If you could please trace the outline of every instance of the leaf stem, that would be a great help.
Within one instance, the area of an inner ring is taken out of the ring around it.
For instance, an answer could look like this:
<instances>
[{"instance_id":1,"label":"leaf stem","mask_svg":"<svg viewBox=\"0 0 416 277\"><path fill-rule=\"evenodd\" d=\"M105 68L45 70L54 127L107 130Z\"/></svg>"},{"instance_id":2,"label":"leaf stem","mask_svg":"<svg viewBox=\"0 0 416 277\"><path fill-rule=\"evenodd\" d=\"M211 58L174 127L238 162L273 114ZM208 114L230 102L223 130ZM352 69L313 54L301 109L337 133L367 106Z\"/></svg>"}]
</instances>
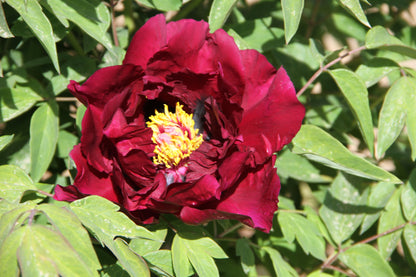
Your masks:
<instances>
[{"instance_id":1,"label":"leaf stem","mask_svg":"<svg viewBox=\"0 0 416 277\"><path fill-rule=\"evenodd\" d=\"M114 7L117 5L118 1L119 0L110 0L110 5L109 3L111 14L111 24L113 39L114 41L114 45L118 47L120 45L117 33L115 22L115 14Z\"/></svg>"},{"instance_id":2,"label":"leaf stem","mask_svg":"<svg viewBox=\"0 0 416 277\"><path fill-rule=\"evenodd\" d=\"M366 49L366 46L361 46L346 53L341 55L324 66L319 68L312 76L302 88L298 91L297 96L298 97L300 97L313 82L319 77L321 73L325 71L329 68L343 59L348 56L354 54L363 50Z\"/></svg>"},{"instance_id":3,"label":"leaf stem","mask_svg":"<svg viewBox=\"0 0 416 277\"><path fill-rule=\"evenodd\" d=\"M236 225L232 226L229 228L225 230L217 236L219 237L217 238L222 238L228 234L241 227L242 225L243 227L243 223L237 223Z\"/></svg>"}]
</instances>

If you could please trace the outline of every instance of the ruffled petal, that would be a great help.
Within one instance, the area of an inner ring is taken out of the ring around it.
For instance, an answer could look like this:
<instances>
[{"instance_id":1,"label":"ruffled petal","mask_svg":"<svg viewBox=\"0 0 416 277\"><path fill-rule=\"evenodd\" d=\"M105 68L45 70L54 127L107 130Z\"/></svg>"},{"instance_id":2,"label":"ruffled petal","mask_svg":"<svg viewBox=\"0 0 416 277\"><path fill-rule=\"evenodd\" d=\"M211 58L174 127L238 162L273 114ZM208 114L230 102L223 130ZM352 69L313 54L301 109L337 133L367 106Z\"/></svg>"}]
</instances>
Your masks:
<instances>
[{"instance_id":1,"label":"ruffled petal","mask_svg":"<svg viewBox=\"0 0 416 277\"><path fill-rule=\"evenodd\" d=\"M161 13L149 19L136 33L131 41L125 56L123 63L123 65L131 64L138 65L145 68L150 58L163 47L167 44L166 33L166 22L165 18Z\"/></svg>"},{"instance_id":2,"label":"ruffled petal","mask_svg":"<svg viewBox=\"0 0 416 277\"><path fill-rule=\"evenodd\" d=\"M272 84L268 91L261 100L254 105L244 111L241 123L239 124L240 131L243 136L243 143L240 145L240 149L248 148L252 148L256 150L255 155L257 165L262 163L275 152L281 150L283 146L289 143L300 129L305 112L303 105L298 101L293 85L284 69L280 68L275 76Z\"/></svg>"}]
</instances>

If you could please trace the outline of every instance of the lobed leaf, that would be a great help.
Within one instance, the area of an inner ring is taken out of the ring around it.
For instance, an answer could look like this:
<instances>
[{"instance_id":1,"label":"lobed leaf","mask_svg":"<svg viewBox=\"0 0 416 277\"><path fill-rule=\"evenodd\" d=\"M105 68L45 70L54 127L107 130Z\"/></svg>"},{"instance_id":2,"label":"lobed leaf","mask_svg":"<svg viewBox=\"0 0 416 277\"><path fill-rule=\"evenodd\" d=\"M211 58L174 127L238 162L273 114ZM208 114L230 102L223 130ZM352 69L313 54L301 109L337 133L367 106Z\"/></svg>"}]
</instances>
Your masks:
<instances>
[{"instance_id":1,"label":"lobed leaf","mask_svg":"<svg viewBox=\"0 0 416 277\"><path fill-rule=\"evenodd\" d=\"M194 271L193 270L187 255L187 248L183 240L179 235L175 235L173 239L171 252L172 256L173 268L176 275L180 277L184 277L192 275Z\"/></svg>"},{"instance_id":2,"label":"lobed leaf","mask_svg":"<svg viewBox=\"0 0 416 277\"><path fill-rule=\"evenodd\" d=\"M51 101L41 105L35 112L32 117L30 125L30 152L31 162L30 173L33 180L35 182L39 181L48 168L54 155L58 138L59 123L58 106L56 102Z\"/></svg>"},{"instance_id":3,"label":"lobed leaf","mask_svg":"<svg viewBox=\"0 0 416 277\"><path fill-rule=\"evenodd\" d=\"M7 0L6 2L17 11L30 28L35 35L39 40L51 59L58 74L60 71L56 47L52 27L50 22L46 16L43 12L42 9L37 0L27 0L23 1L19 0Z\"/></svg>"},{"instance_id":4,"label":"lobed leaf","mask_svg":"<svg viewBox=\"0 0 416 277\"><path fill-rule=\"evenodd\" d=\"M152 271L154 271L161 276L174 276L172 259L172 255L170 250L162 249L164 250L159 250L151 252L146 253L148 254L143 255L143 258L150 264L149 266Z\"/></svg>"},{"instance_id":5,"label":"lobed leaf","mask_svg":"<svg viewBox=\"0 0 416 277\"><path fill-rule=\"evenodd\" d=\"M304 6L304 0L281 0L283 15L285 35L286 44L288 44L292 38L295 34L299 26Z\"/></svg>"},{"instance_id":6,"label":"lobed leaf","mask_svg":"<svg viewBox=\"0 0 416 277\"><path fill-rule=\"evenodd\" d=\"M153 240L149 239L147 239L135 238L130 241L129 246L133 251L142 256L150 252L153 252L159 250L162 245L163 244L168 231L168 229L159 229L155 231L151 231L152 235L153 233L154 238Z\"/></svg>"},{"instance_id":7,"label":"lobed leaf","mask_svg":"<svg viewBox=\"0 0 416 277\"><path fill-rule=\"evenodd\" d=\"M320 232L313 223L309 221L301 215L292 213L284 212L280 212L278 215L279 224L282 230L282 233L289 243L293 242L294 236L306 254L310 254L317 258L321 260L326 260L325 247L325 243Z\"/></svg>"},{"instance_id":8,"label":"lobed leaf","mask_svg":"<svg viewBox=\"0 0 416 277\"><path fill-rule=\"evenodd\" d=\"M372 119L371 112L368 99L368 92L363 82L359 78L356 74L351 71L344 69L337 69L329 71L329 72L332 77L335 81L346 99L358 123L359 128L364 139L372 155L374 152L374 136Z\"/></svg>"},{"instance_id":9,"label":"lobed leaf","mask_svg":"<svg viewBox=\"0 0 416 277\"><path fill-rule=\"evenodd\" d=\"M363 277L392 277L396 276L392 269L386 261L380 255L373 247L367 244L358 244L348 249L339 256L340 260L355 272L358 276Z\"/></svg>"},{"instance_id":10,"label":"lobed leaf","mask_svg":"<svg viewBox=\"0 0 416 277\"><path fill-rule=\"evenodd\" d=\"M300 130L292 142L292 153L303 155L309 159L323 164L330 167L343 171L350 174L370 179L395 183L401 183L400 179L399 179L390 173L351 153L337 140L321 129L315 126L309 125L302 125Z\"/></svg>"},{"instance_id":11,"label":"lobed leaf","mask_svg":"<svg viewBox=\"0 0 416 277\"><path fill-rule=\"evenodd\" d=\"M237 2L237 0L214 0L211 6L210 12L208 18L208 22L210 27L210 31L213 32L222 27L226 21L232 10L232 9Z\"/></svg>"}]
</instances>

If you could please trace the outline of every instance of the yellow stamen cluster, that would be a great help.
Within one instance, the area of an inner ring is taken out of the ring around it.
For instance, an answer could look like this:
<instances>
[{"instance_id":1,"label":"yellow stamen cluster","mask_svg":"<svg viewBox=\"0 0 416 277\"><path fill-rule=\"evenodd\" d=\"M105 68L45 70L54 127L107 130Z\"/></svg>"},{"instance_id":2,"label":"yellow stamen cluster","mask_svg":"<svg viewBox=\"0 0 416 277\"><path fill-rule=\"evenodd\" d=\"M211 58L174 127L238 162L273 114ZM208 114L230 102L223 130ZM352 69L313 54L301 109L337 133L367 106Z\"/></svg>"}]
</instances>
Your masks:
<instances>
[{"instance_id":1,"label":"yellow stamen cluster","mask_svg":"<svg viewBox=\"0 0 416 277\"><path fill-rule=\"evenodd\" d=\"M150 121L146 122L148 127L152 129L153 133L152 140L156 145L154 151L155 155L152 161L156 164L162 164L169 168L176 166L180 163L180 161L190 156L191 153L197 149L203 141L202 135L198 135L198 129L194 129L195 122L192 118L192 114L188 114L182 109L182 105L176 102L176 109L175 113L169 112L167 105L164 105L164 112L160 114L157 110L154 115L149 117Z\"/></svg>"}]
</instances>

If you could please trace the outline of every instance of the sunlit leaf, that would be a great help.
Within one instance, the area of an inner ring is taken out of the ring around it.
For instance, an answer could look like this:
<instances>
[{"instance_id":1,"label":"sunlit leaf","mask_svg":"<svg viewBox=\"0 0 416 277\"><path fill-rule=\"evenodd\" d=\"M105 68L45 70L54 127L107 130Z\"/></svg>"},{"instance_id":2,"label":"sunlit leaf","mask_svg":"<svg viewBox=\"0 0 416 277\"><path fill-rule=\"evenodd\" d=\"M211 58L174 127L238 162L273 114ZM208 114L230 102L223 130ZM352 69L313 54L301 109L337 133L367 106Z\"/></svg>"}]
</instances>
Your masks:
<instances>
[{"instance_id":1,"label":"sunlit leaf","mask_svg":"<svg viewBox=\"0 0 416 277\"><path fill-rule=\"evenodd\" d=\"M37 101L43 99L35 93L28 87L17 86L13 88L0 87L0 122L6 122L20 115L28 110L35 105Z\"/></svg>"},{"instance_id":2,"label":"sunlit leaf","mask_svg":"<svg viewBox=\"0 0 416 277\"><path fill-rule=\"evenodd\" d=\"M33 184L32 180L23 170L16 166L12 165L2 165L0 168L0 198L3 198L11 202L18 203L20 200L24 192L28 190L36 190L36 188Z\"/></svg>"},{"instance_id":3,"label":"sunlit leaf","mask_svg":"<svg viewBox=\"0 0 416 277\"><path fill-rule=\"evenodd\" d=\"M286 43L288 44L293 36L294 36L299 26L304 6L304 0L282 0L281 2L282 6L284 23L285 29L285 35Z\"/></svg>"},{"instance_id":4,"label":"sunlit leaf","mask_svg":"<svg viewBox=\"0 0 416 277\"><path fill-rule=\"evenodd\" d=\"M394 70L399 70L400 66L395 62L389 59L376 57L360 65L355 72L358 77L365 83L366 87L371 87L379 81L385 76L391 72L396 71Z\"/></svg>"},{"instance_id":5,"label":"sunlit leaf","mask_svg":"<svg viewBox=\"0 0 416 277\"><path fill-rule=\"evenodd\" d=\"M14 36L10 30L6 19L2 5L2 3L0 0L0 36L4 38L9 38L14 37Z\"/></svg>"},{"instance_id":6,"label":"sunlit leaf","mask_svg":"<svg viewBox=\"0 0 416 277\"><path fill-rule=\"evenodd\" d=\"M409 179L402 191L401 196L401 201L403 213L405 217L408 221L413 221L416 217L416 211L415 207L416 201L416 169L414 169L410 175Z\"/></svg>"},{"instance_id":7,"label":"sunlit leaf","mask_svg":"<svg viewBox=\"0 0 416 277\"><path fill-rule=\"evenodd\" d=\"M380 217L379 222L378 229L378 233L381 233L396 227L406 222L403 217L400 203L400 199L402 187L398 187L390 199ZM384 259L388 258L396 248L401 236L403 230L401 229L394 232L378 238L378 246L379 252Z\"/></svg>"},{"instance_id":8,"label":"sunlit leaf","mask_svg":"<svg viewBox=\"0 0 416 277\"><path fill-rule=\"evenodd\" d=\"M192 275L193 271L193 270L187 255L187 248L183 240L179 235L175 235L173 239L172 248L172 256L173 268L176 275L177 276L188 276Z\"/></svg>"},{"instance_id":9,"label":"sunlit leaf","mask_svg":"<svg viewBox=\"0 0 416 277\"><path fill-rule=\"evenodd\" d=\"M0 136L0 151L9 144L12 140L14 136L15 135L2 135L4 136Z\"/></svg>"},{"instance_id":10,"label":"sunlit leaf","mask_svg":"<svg viewBox=\"0 0 416 277\"><path fill-rule=\"evenodd\" d=\"M20 273L16 252L17 254L17 250L21 244L25 234L26 230L22 228L20 228L15 231L10 233L0 245L0 276L6 276L4 277L13 276L19 276L19 271Z\"/></svg>"},{"instance_id":11,"label":"sunlit leaf","mask_svg":"<svg viewBox=\"0 0 416 277\"><path fill-rule=\"evenodd\" d=\"M388 31L384 27L380 26L376 26L371 29L367 32L365 44L367 48L371 49L378 48L395 52L412 58L416 58L416 49L412 47L406 45L400 40L397 37L390 35Z\"/></svg>"},{"instance_id":12,"label":"sunlit leaf","mask_svg":"<svg viewBox=\"0 0 416 277\"><path fill-rule=\"evenodd\" d=\"M151 231L154 236L153 240L137 238L132 239L129 244L129 247L138 254L142 256L146 254L146 253L153 252L160 249L160 248L164 242L168 229L157 229L159 230Z\"/></svg>"},{"instance_id":13,"label":"sunlit leaf","mask_svg":"<svg viewBox=\"0 0 416 277\"><path fill-rule=\"evenodd\" d=\"M21 16L39 40L43 46L50 57L53 63L56 70L60 72L56 47L54 38L53 34L53 30L50 22L46 16L43 12L42 9L37 0L27 0L23 1L19 0L7 0L6 3L13 7Z\"/></svg>"},{"instance_id":14,"label":"sunlit leaf","mask_svg":"<svg viewBox=\"0 0 416 277\"><path fill-rule=\"evenodd\" d=\"M319 211L319 213L333 239L338 245L350 237L360 225L365 213L371 211L371 208L365 206L367 199L369 190L367 185L357 178L340 173L331 185L325 196L324 202Z\"/></svg>"},{"instance_id":15,"label":"sunlit leaf","mask_svg":"<svg viewBox=\"0 0 416 277\"><path fill-rule=\"evenodd\" d=\"M309 159L326 165L333 168L338 169L350 174L370 179L396 183L402 183L398 178L386 171L357 156L354 155L337 140L321 129L315 126L309 125L303 125L298 133L292 142L293 145L292 152L306 156Z\"/></svg>"},{"instance_id":16,"label":"sunlit leaf","mask_svg":"<svg viewBox=\"0 0 416 277\"><path fill-rule=\"evenodd\" d=\"M405 242L409 250L411 256L414 262L416 262L416 225L415 225L407 224L404 229L403 236Z\"/></svg>"},{"instance_id":17,"label":"sunlit leaf","mask_svg":"<svg viewBox=\"0 0 416 277\"><path fill-rule=\"evenodd\" d=\"M168 275L174 276L172 258L171 251L166 249L156 251L150 252L146 253L148 254L143 255L143 258L150 264L149 266L151 270L155 272L160 274L160 276Z\"/></svg>"},{"instance_id":18,"label":"sunlit leaf","mask_svg":"<svg viewBox=\"0 0 416 277\"><path fill-rule=\"evenodd\" d=\"M273 265L275 272L278 277L297 277L298 275L295 269L288 264L282 257L280 253L275 249L270 247L262 247L262 250L266 251L269 255Z\"/></svg>"},{"instance_id":19,"label":"sunlit leaf","mask_svg":"<svg viewBox=\"0 0 416 277\"><path fill-rule=\"evenodd\" d=\"M326 256L325 251L325 243L319 231L312 222L309 221L301 215L292 213L284 212L280 212L278 215L279 224L282 230L284 236L289 242L293 242L294 236L306 254L311 254L315 257L321 260L325 260Z\"/></svg>"},{"instance_id":20,"label":"sunlit leaf","mask_svg":"<svg viewBox=\"0 0 416 277\"><path fill-rule=\"evenodd\" d=\"M170 1L162 0L134 0L138 3L147 7L157 9L161 11L175 11L179 10L182 4L182 1L180 0L168 0Z\"/></svg>"},{"instance_id":21,"label":"sunlit leaf","mask_svg":"<svg viewBox=\"0 0 416 277\"><path fill-rule=\"evenodd\" d=\"M58 138L59 121L58 106L56 102L51 101L40 106L35 112L32 117L30 127L30 144L31 166L30 174L34 182L39 181L48 168L52 160L55 151Z\"/></svg>"},{"instance_id":22,"label":"sunlit leaf","mask_svg":"<svg viewBox=\"0 0 416 277\"><path fill-rule=\"evenodd\" d=\"M361 0L338 0L342 6L343 6L360 21L360 22L368 27L371 27L365 14L361 6L360 1Z\"/></svg>"},{"instance_id":23,"label":"sunlit leaf","mask_svg":"<svg viewBox=\"0 0 416 277\"><path fill-rule=\"evenodd\" d=\"M334 79L341 91L345 97L356 119L361 132L364 139L372 155L374 151L374 135L372 119L368 98L368 92L364 84L358 76L351 71L344 69L337 69L329 71L330 74Z\"/></svg>"},{"instance_id":24,"label":"sunlit leaf","mask_svg":"<svg viewBox=\"0 0 416 277\"><path fill-rule=\"evenodd\" d=\"M208 22L210 27L210 31L213 32L222 27L230 14L233 7L236 4L237 0L214 0L211 6L210 12L208 18Z\"/></svg>"},{"instance_id":25,"label":"sunlit leaf","mask_svg":"<svg viewBox=\"0 0 416 277\"><path fill-rule=\"evenodd\" d=\"M396 276L392 269L389 265L380 255L375 248L367 244L359 244L350 248L344 252L340 254L340 260L355 272L358 276L363 277L392 277Z\"/></svg>"}]
</instances>

